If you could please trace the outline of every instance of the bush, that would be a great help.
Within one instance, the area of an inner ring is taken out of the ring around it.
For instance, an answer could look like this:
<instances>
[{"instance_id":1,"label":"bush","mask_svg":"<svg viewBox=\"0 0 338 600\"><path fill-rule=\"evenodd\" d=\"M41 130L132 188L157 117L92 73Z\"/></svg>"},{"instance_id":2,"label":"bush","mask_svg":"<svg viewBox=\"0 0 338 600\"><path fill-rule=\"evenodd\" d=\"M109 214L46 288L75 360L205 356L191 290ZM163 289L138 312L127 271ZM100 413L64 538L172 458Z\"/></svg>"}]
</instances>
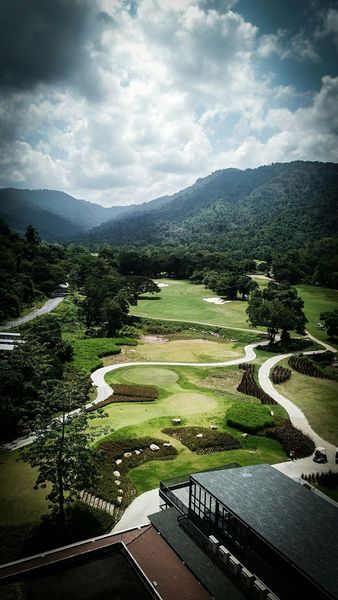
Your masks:
<instances>
[{"instance_id":1,"label":"bush","mask_svg":"<svg viewBox=\"0 0 338 600\"><path fill-rule=\"evenodd\" d=\"M184 428L167 428L163 430L163 432L177 439L191 450L199 454L205 454L227 450L233 450L241 447L240 441L232 436L226 433L200 427L186 427ZM203 437L195 437L199 434L203 434Z\"/></svg>"},{"instance_id":2,"label":"bush","mask_svg":"<svg viewBox=\"0 0 338 600\"><path fill-rule=\"evenodd\" d=\"M274 417L270 413L270 411L267 406L237 401L229 408L226 416L228 425L245 432L254 433L266 427L274 425L275 423Z\"/></svg>"},{"instance_id":3,"label":"bush","mask_svg":"<svg viewBox=\"0 0 338 600\"><path fill-rule=\"evenodd\" d=\"M274 384L278 384L283 383L287 381L291 378L291 370L280 365L276 365L278 366L275 366L272 373L271 378Z\"/></svg>"},{"instance_id":4,"label":"bush","mask_svg":"<svg viewBox=\"0 0 338 600\"><path fill-rule=\"evenodd\" d=\"M254 378L255 365L244 363L239 364L239 368L244 370L241 382L240 383L236 390L247 395L255 397L261 400L262 404L268 405L272 405L277 404L275 400L261 389L261 388L256 382Z\"/></svg>"},{"instance_id":5,"label":"bush","mask_svg":"<svg viewBox=\"0 0 338 600\"><path fill-rule=\"evenodd\" d=\"M88 411L92 411L112 403L123 402L147 402L152 401L158 398L158 389L154 386L130 385L120 384L114 384L114 394L113 394L104 400L92 406Z\"/></svg>"},{"instance_id":6,"label":"bush","mask_svg":"<svg viewBox=\"0 0 338 600\"><path fill-rule=\"evenodd\" d=\"M311 438L293 426L292 423L288 421L282 425L267 429L260 433L264 435L280 442L288 456L292 450L294 458L302 458L308 456L314 452L315 445Z\"/></svg>"},{"instance_id":7,"label":"bush","mask_svg":"<svg viewBox=\"0 0 338 600\"><path fill-rule=\"evenodd\" d=\"M134 346L138 343L130 338L88 338L86 339L77 339L72 342L74 354L74 359L73 363L75 368L84 371L86 374L92 372L98 368L102 367L102 361L98 360L102 357L120 353L120 345L127 345Z\"/></svg>"},{"instance_id":8,"label":"bush","mask_svg":"<svg viewBox=\"0 0 338 600\"><path fill-rule=\"evenodd\" d=\"M329 374L321 367L316 365L315 362L308 358L307 356L298 355L296 356L291 356L288 362L291 367L298 372L312 377L323 378L329 378Z\"/></svg>"}]
</instances>

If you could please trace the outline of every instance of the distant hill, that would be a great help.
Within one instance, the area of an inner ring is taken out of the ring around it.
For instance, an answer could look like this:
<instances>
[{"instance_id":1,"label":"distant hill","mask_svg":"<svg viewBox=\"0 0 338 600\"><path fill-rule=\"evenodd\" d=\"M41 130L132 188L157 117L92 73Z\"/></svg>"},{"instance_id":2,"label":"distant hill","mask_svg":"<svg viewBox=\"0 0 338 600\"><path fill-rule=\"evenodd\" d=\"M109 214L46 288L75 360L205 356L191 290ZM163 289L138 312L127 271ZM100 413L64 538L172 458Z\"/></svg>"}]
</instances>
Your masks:
<instances>
[{"instance_id":1,"label":"distant hill","mask_svg":"<svg viewBox=\"0 0 338 600\"><path fill-rule=\"evenodd\" d=\"M77 199L63 192L50 190L31 190L7 188L0 190L0 216L16 231L23 233L28 225L32 225L37 228L42 238L51 241L67 241L78 236L82 233L110 219L115 218L128 211L130 207L118 207L106 208L100 205Z\"/></svg>"},{"instance_id":2,"label":"distant hill","mask_svg":"<svg viewBox=\"0 0 338 600\"><path fill-rule=\"evenodd\" d=\"M195 184L171 196L162 198L134 208L126 216L120 215L113 221L103 223L85 235L84 240L95 242L106 242L117 245L130 244L162 244L167 243L211 246L215 249L235 251L238 246L249 254L256 254L257 248L270 247L275 249L300 248L313 240L336 234L338 229L338 164L296 161L291 163L279 163L246 170L233 169L219 170L202 179L198 179Z\"/></svg>"}]
</instances>

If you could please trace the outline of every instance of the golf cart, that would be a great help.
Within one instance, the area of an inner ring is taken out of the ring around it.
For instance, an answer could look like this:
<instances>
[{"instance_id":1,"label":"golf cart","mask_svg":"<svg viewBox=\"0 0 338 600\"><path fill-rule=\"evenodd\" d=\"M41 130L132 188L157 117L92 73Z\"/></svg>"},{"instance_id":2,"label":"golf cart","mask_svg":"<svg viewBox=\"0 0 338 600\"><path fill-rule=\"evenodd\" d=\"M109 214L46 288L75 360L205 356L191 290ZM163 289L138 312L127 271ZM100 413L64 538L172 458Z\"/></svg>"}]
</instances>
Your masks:
<instances>
[{"instance_id":1,"label":"golf cart","mask_svg":"<svg viewBox=\"0 0 338 600\"><path fill-rule=\"evenodd\" d=\"M327 463L327 457L326 448L322 447L317 447L314 452L313 459L314 462L322 464Z\"/></svg>"}]
</instances>

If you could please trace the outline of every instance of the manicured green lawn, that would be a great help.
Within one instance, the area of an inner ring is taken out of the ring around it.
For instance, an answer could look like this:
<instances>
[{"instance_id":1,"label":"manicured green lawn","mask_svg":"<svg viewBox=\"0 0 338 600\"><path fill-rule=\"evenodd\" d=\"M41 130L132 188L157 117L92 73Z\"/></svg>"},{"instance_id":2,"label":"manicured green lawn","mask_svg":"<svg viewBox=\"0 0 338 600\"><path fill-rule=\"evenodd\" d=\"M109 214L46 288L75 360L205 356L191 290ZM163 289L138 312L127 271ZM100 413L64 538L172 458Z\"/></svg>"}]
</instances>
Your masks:
<instances>
[{"instance_id":1,"label":"manicured green lawn","mask_svg":"<svg viewBox=\"0 0 338 600\"><path fill-rule=\"evenodd\" d=\"M297 405L305 414L312 428L324 439L338 446L338 382L327 379L321 379L304 375L292 370L292 374L291 379L287 382L276 386L276 389ZM280 364L287 366L287 361L282 361Z\"/></svg>"},{"instance_id":2,"label":"manicured green lawn","mask_svg":"<svg viewBox=\"0 0 338 600\"><path fill-rule=\"evenodd\" d=\"M0 526L16 526L35 522L39 521L40 517L44 514L48 513L48 504L45 498L49 490L34 490L37 472L26 463L21 461L17 462L18 452L16 451L9 454L2 455L0 459Z\"/></svg>"},{"instance_id":3,"label":"manicured green lawn","mask_svg":"<svg viewBox=\"0 0 338 600\"><path fill-rule=\"evenodd\" d=\"M221 305L206 303L203 298L215 296L212 291L205 289L203 285L196 285L184 280L164 279L159 281L169 285L162 288L160 293L153 296L145 297L139 301L137 306L133 308L132 313L139 316L178 320L195 321L215 325L238 328L250 328L246 314L247 302L239 300ZM304 310L308 319L307 330L323 341L327 340L326 332L318 330L316 326L321 312L332 310L338 306L338 290L323 288L307 285L300 285L296 287L305 304ZM256 280L261 288L266 286L268 282L264 280Z\"/></svg>"},{"instance_id":4,"label":"manicured green lawn","mask_svg":"<svg viewBox=\"0 0 338 600\"><path fill-rule=\"evenodd\" d=\"M169 285L160 289L161 293L139 300L138 305L132 309L132 313L139 316L193 321L228 327L249 328L245 312L247 303L239 300L219 305L209 303L204 301L203 298L212 297L216 295L210 290L205 289L204 285L196 285L184 280L164 279L159 282Z\"/></svg>"}]
</instances>

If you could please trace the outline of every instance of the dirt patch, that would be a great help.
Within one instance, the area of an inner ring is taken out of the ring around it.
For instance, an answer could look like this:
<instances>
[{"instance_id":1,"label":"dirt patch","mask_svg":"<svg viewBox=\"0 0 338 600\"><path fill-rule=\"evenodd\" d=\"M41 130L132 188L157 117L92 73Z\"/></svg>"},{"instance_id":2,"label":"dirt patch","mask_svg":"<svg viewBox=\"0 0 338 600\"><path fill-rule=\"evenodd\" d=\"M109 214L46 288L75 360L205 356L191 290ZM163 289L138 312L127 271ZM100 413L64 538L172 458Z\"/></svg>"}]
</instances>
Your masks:
<instances>
[{"instance_id":1,"label":"dirt patch","mask_svg":"<svg viewBox=\"0 0 338 600\"><path fill-rule=\"evenodd\" d=\"M163 344L169 342L169 339L164 337L165 336L153 335L145 335L140 337L140 341L147 344Z\"/></svg>"},{"instance_id":2,"label":"dirt patch","mask_svg":"<svg viewBox=\"0 0 338 600\"><path fill-rule=\"evenodd\" d=\"M232 370L228 371L224 371L216 372L210 375L203 379L200 383L204 387L215 390L236 392L237 388L240 383L242 376L241 372L238 370Z\"/></svg>"}]
</instances>

